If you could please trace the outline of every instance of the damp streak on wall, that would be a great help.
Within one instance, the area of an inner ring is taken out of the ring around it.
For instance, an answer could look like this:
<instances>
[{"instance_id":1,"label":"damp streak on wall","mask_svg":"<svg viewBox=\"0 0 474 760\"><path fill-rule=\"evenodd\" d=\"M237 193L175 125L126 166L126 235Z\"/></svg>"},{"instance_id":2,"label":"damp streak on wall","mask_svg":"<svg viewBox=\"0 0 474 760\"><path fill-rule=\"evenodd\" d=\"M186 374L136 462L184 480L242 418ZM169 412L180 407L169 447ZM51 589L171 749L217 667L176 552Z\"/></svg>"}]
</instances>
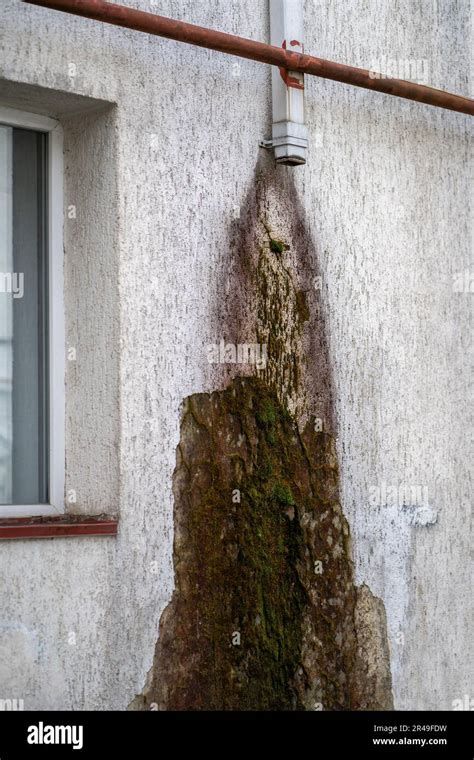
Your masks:
<instances>
[{"instance_id":1,"label":"damp streak on wall","mask_svg":"<svg viewBox=\"0 0 474 760\"><path fill-rule=\"evenodd\" d=\"M190 710L286 710L389 709L393 706L384 606L365 586L358 588L354 585L349 529L339 502L338 470L331 416L331 387L319 294L311 285L316 277L311 240L307 237L289 172L276 177L270 168L260 166L238 223L232 227L228 265L235 288L217 310L216 325L226 341L265 345L268 357L264 367L231 365L215 368L215 392L194 394L184 400L176 467L173 478L175 591L163 614L153 663L144 692L133 701L131 709Z\"/></svg>"}]
</instances>

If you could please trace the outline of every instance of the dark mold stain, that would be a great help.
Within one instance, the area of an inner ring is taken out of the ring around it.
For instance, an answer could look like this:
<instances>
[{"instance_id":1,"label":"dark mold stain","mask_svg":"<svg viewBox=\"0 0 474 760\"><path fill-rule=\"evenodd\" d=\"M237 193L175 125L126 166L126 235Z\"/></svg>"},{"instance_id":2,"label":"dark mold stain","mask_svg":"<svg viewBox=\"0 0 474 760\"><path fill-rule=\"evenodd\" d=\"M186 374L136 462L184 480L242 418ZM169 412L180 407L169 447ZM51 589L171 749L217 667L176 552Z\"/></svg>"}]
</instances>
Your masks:
<instances>
[{"instance_id":1,"label":"dark mold stain","mask_svg":"<svg viewBox=\"0 0 474 760\"><path fill-rule=\"evenodd\" d=\"M227 364L212 366L208 380L213 394L195 394L185 400L173 483L175 592L162 616L153 665L145 691L136 704L142 709L201 710L390 709L392 705L390 671L383 605L367 590L354 587L349 531L338 500L338 470L334 444L330 369L321 289L312 286L319 274L315 251L296 192L291 171L262 159L238 219L229 228L229 250L217 275L212 343L266 344L268 359L265 366Z\"/></svg>"},{"instance_id":2,"label":"dark mold stain","mask_svg":"<svg viewBox=\"0 0 474 760\"><path fill-rule=\"evenodd\" d=\"M275 166L272 160L264 156L260 160L238 218L230 221L228 249L215 276L216 285L210 343L218 343L220 339L233 343L257 343L267 345L268 361L264 371L258 371L250 365L213 365L208 381L209 388L222 389L236 376L257 375L275 390L278 396L300 423L305 423L312 414L323 421L324 430L334 430L330 364L319 266L316 253L317 247L313 241L300 204L291 169Z\"/></svg>"}]
</instances>

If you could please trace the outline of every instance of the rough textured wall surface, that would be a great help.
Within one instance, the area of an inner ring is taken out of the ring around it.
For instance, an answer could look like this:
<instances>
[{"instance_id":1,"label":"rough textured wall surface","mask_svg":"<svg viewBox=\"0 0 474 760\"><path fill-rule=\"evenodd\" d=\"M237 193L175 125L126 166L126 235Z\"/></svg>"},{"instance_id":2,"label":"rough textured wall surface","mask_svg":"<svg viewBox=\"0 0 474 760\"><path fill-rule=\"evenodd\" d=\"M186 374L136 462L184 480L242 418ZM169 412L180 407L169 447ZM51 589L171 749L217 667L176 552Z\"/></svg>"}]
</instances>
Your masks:
<instances>
[{"instance_id":1,"label":"rough textured wall surface","mask_svg":"<svg viewBox=\"0 0 474 760\"><path fill-rule=\"evenodd\" d=\"M96 460L105 464L96 492L120 513L119 538L2 543L2 697L23 697L27 708L124 709L142 689L152 664L160 616L173 594L173 474L183 398L225 388L227 369L208 364L207 346L224 338L222 302L236 300L231 228L255 185L260 140L270 129L270 71L264 66L5 0L0 7L0 76L10 83L3 102L18 105L18 83L42 88L42 98L21 94L21 106L80 122L90 104L79 95L114 106L114 128L98 131L97 151L115 162L107 204L97 197L86 210L90 230L82 247L83 264L70 269L74 300L80 287L89 295L87 309L68 309L68 335L74 334L80 315L89 341L103 318L102 293L113 296L116 285L103 279L118 276L119 299L107 298L110 317L103 373L97 356L85 362L92 379L67 378L68 462L83 462L85 440L97 459L74 470L72 487L88 495L81 508L95 506L90 490ZM314 332L314 356L323 356L321 376L314 372L305 407L336 434L341 474L341 506L350 524L357 585L366 584L386 608L395 708L451 708L452 700L473 691L468 627L470 567L469 441L470 293L453 291L452 276L470 267L471 235L468 118L340 85L307 78L307 114L312 148L305 168L268 167L273 180L268 223L276 240L290 237L276 189L293 181L295 199L304 211L310 271L323 280L310 314L321 313L324 331ZM428 60L430 84L469 94L469 2L360 2L306 2L306 50L331 59L367 66L386 57ZM162 0L161 13L262 40L268 39L267 2ZM93 182L97 154L91 149L80 152L88 170L76 170L73 144L66 158L66 204L75 202L79 182ZM428 498L388 500L381 484L427 488ZM93 392L104 394L103 377L109 378L102 437L94 419ZM373 627L361 623L360 648L375 646ZM75 236L66 219L66 257L75 252ZM127 4L153 11L148 0L127 0ZM362 597L361 620L367 620L367 599ZM97 278L98 261L105 256L106 267ZM243 327L232 340L248 341ZM81 431L75 417L82 398ZM119 389L112 384L119 366Z\"/></svg>"}]
</instances>

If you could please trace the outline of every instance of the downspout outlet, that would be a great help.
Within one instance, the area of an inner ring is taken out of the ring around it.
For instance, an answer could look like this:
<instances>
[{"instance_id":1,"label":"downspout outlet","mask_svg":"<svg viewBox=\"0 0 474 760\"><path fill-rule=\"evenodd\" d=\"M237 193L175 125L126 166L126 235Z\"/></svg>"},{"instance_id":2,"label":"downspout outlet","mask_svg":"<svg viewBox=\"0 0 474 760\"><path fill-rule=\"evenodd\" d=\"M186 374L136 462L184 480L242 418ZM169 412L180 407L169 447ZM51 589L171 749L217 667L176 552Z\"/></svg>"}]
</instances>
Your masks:
<instances>
[{"instance_id":1,"label":"downspout outlet","mask_svg":"<svg viewBox=\"0 0 474 760\"><path fill-rule=\"evenodd\" d=\"M305 123L304 94L304 75L299 72L294 72L283 68L272 67L272 135L271 142L277 163L292 166L306 163L306 155L308 147L308 135ZM270 23L271 45L299 53L304 53L303 36L303 0L270 0Z\"/></svg>"}]
</instances>

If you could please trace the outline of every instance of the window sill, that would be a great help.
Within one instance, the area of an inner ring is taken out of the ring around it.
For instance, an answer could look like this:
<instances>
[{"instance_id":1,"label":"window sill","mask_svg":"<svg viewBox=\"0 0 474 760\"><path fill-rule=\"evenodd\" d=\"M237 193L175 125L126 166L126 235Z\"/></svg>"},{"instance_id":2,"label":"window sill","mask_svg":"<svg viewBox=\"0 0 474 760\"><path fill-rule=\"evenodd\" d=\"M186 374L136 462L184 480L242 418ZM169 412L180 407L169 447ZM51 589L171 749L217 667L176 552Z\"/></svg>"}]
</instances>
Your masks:
<instances>
[{"instance_id":1,"label":"window sill","mask_svg":"<svg viewBox=\"0 0 474 760\"><path fill-rule=\"evenodd\" d=\"M54 538L78 536L117 536L118 520L108 515L87 516L62 514L58 516L40 516L9 518L0 518L0 540L9 539L32 538Z\"/></svg>"}]
</instances>

